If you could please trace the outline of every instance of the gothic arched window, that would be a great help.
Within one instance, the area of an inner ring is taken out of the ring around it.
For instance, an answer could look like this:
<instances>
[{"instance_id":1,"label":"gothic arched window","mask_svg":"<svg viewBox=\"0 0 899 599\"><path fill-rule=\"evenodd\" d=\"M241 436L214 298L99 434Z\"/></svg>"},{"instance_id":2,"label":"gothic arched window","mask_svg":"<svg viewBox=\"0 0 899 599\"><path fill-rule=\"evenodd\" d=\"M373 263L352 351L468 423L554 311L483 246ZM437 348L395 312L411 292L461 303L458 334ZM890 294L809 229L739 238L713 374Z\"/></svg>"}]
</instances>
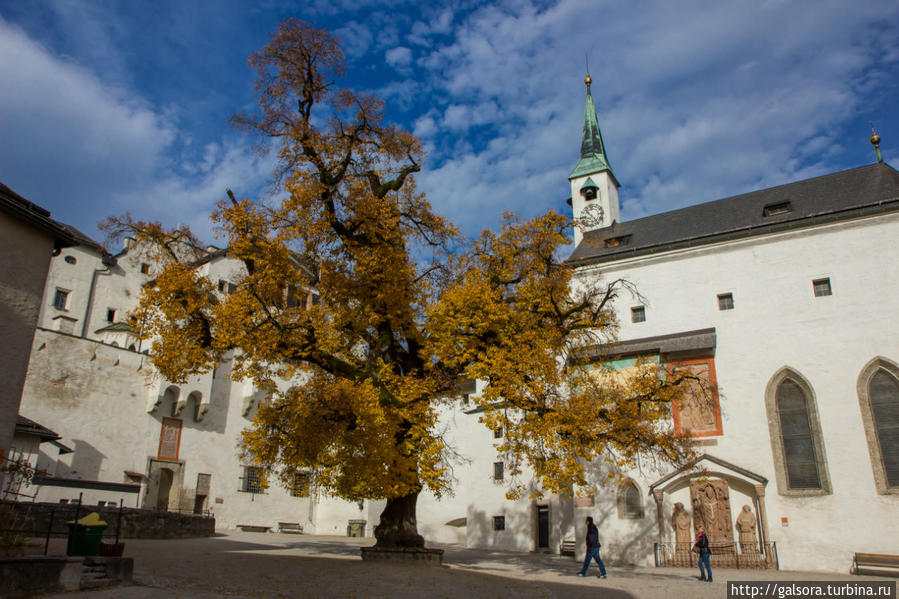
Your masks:
<instances>
[{"instance_id":1,"label":"gothic arched window","mask_svg":"<svg viewBox=\"0 0 899 599\"><path fill-rule=\"evenodd\" d=\"M643 505L641 495L637 486L632 480L627 480L619 487L617 501L619 518L626 519L638 519L643 518Z\"/></svg>"},{"instance_id":2,"label":"gothic arched window","mask_svg":"<svg viewBox=\"0 0 899 599\"><path fill-rule=\"evenodd\" d=\"M877 491L882 494L891 493L899 493L899 365L883 358L875 358L863 369L858 381L858 391L860 407L865 433L867 438Z\"/></svg>"},{"instance_id":3,"label":"gothic arched window","mask_svg":"<svg viewBox=\"0 0 899 599\"><path fill-rule=\"evenodd\" d=\"M814 495L831 493L823 443L814 395L810 386L802 376L785 367L770 380L766 393L766 405L779 492L784 495Z\"/></svg>"}]
</instances>

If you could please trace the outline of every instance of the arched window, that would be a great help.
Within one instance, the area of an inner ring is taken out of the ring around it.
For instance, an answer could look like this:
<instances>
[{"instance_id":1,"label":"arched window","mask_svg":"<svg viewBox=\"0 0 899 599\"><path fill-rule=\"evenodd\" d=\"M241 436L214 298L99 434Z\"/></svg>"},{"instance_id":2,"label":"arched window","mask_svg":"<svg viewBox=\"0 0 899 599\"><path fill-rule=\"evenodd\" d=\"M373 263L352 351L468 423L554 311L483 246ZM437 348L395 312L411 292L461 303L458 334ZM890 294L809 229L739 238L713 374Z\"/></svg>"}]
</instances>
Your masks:
<instances>
[{"instance_id":1,"label":"arched window","mask_svg":"<svg viewBox=\"0 0 899 599\"><path fill-rule=\"evenodd\" d=\"M631 480L627 480L619 487L617 501L619 518L626 519L639 519L643 518L643 506L641 494L636 484Z\"/></svg>"},{"instance_id":2,"label":"arched window","mask_svg":"<svg viewBox=\"0 0 899 599\"><path fill-rule=\"evenodd\" d=\"M869 449L877 490L880 494L899 493L899 365L879 356L867 364L860 375L857 387L862 418Z\"/></svg>"},{"instance_id":3,"label":"arched window","mask_svg":"<svg viewBox=\"0 0 899 599\"><path fill-rule=\"evenodd\" d=\"M784 495L809 495L830 494L830 487L823 443L814 395L810 386L800 374L788 368L783 368L769 382L765 399L779 492Z\"/></svg>"}]
</instances>

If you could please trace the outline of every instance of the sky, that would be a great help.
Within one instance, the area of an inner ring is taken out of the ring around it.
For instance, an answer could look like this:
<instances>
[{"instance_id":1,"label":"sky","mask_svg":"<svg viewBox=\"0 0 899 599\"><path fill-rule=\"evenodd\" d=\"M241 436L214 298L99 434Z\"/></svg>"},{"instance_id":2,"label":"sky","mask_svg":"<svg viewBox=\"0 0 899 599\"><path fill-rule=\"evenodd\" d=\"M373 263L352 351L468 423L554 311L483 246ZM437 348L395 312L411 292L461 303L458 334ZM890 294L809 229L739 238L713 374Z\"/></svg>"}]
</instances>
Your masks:
<instances>
[{"instance_id":1,"label":"sky","mask_svg":"<svg viewBox=\"0 0 899 599\"><path fill-rule=\"evenodd\" d=\"M347 57L347 72L337 85L377 94L386 101L386 119L419 135L429 155L416 181L437 211L453 220L467 236L498 225L507 209L528 218L552 209L568 215L569 175L578 159L585 98L584 75L587 62L608 157L619 182L622 221L875 162L870 121L879 133L884 160L899 167L899 3L894 0L700 2L575 0L423 3L416 0L153 0L0 0L0 181L100 242L105 238L95 227L104 217L128 212L138 218L191 226L206 242L217 243L207 216L229 187L240 197L266 199L274 161L255 152L256 139L233 129L227 122L232 113L254 109L254 75L246 58L264 45L283 19L297 17L336 34Z\"/></svg>"}]
</instances>

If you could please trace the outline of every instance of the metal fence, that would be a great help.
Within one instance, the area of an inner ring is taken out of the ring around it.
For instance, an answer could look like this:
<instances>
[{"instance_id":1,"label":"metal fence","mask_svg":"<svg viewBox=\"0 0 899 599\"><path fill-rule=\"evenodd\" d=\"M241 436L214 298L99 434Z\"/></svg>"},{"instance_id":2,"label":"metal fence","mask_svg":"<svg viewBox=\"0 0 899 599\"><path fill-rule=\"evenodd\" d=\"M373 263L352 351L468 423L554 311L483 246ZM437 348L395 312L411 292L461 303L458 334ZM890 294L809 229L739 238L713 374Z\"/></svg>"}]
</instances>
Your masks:
<instances>
[{"instance_id":1,"label":"metal fence","mask_svg":"<svg viewBox=\"0 0 899 599\"><path fill-rule=\"evenodd\" d=\"M761 569L779 569L779 562L777 554L776 542L772 542L741 546L737 543L713 543L709 544L712 552L710 560L712 568ZM698 556L691 551L692 543L675 543L654 543L655 567L693 567L697 565Z\"/></svg>"},{"instance_id":2,"label":"metal fence","mask_svg":"<svg viewBox=\"0 0 899 599\"><path fill-rule=\"evenodd\" d=\"M76 545L78 536L83 533L83 528L72 525L83 516L93 511L90 506L83 506L80 502L82 494L77 502L57 506L24 502L14 502L4 501L0 502L0 540L0 544L10 547L22 547L23 551L26 544L32 547L38 542L43 545L43 554L47 556L51 538L73 538L72 543ZM115 516L102 533L103 539L113 539L113 545L118 546L121 532L123 505L121 498Z\"/></svg>"}]
</instances>

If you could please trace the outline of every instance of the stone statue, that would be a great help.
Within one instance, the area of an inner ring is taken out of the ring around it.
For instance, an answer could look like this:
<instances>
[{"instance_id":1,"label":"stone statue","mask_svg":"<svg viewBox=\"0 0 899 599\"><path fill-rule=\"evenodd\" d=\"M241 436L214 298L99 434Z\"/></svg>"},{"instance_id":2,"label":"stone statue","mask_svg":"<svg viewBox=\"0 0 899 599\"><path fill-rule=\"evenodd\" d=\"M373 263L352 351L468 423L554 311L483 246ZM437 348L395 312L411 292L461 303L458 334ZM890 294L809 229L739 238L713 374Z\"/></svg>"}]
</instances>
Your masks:
<instances>
[{"instance_id":1,"label":"stone statue","mask_svg":"<svg viewBox=\"0 0 899 599\"><path fill-rule=\"evenodd\" d=\"M739 533L739 542L741 550L745 553L758 551L756 535L756 518L749 505L744 505L736 521L736 527Z\"/></svg>"},{"instance_id":2,"label":"stone statue","mask_svg":"<svg viewBox=\"0 0 899 599\"><path fill-rule=\"evenodd\" d=\"M672 516L672 526L675 532L676 550L679 551L683 549L689 550L691 545L691 534L690 527L691 521L690 516L684 508L683 503L677 502L675 504Z\"/></svg>"}]
</instances>

